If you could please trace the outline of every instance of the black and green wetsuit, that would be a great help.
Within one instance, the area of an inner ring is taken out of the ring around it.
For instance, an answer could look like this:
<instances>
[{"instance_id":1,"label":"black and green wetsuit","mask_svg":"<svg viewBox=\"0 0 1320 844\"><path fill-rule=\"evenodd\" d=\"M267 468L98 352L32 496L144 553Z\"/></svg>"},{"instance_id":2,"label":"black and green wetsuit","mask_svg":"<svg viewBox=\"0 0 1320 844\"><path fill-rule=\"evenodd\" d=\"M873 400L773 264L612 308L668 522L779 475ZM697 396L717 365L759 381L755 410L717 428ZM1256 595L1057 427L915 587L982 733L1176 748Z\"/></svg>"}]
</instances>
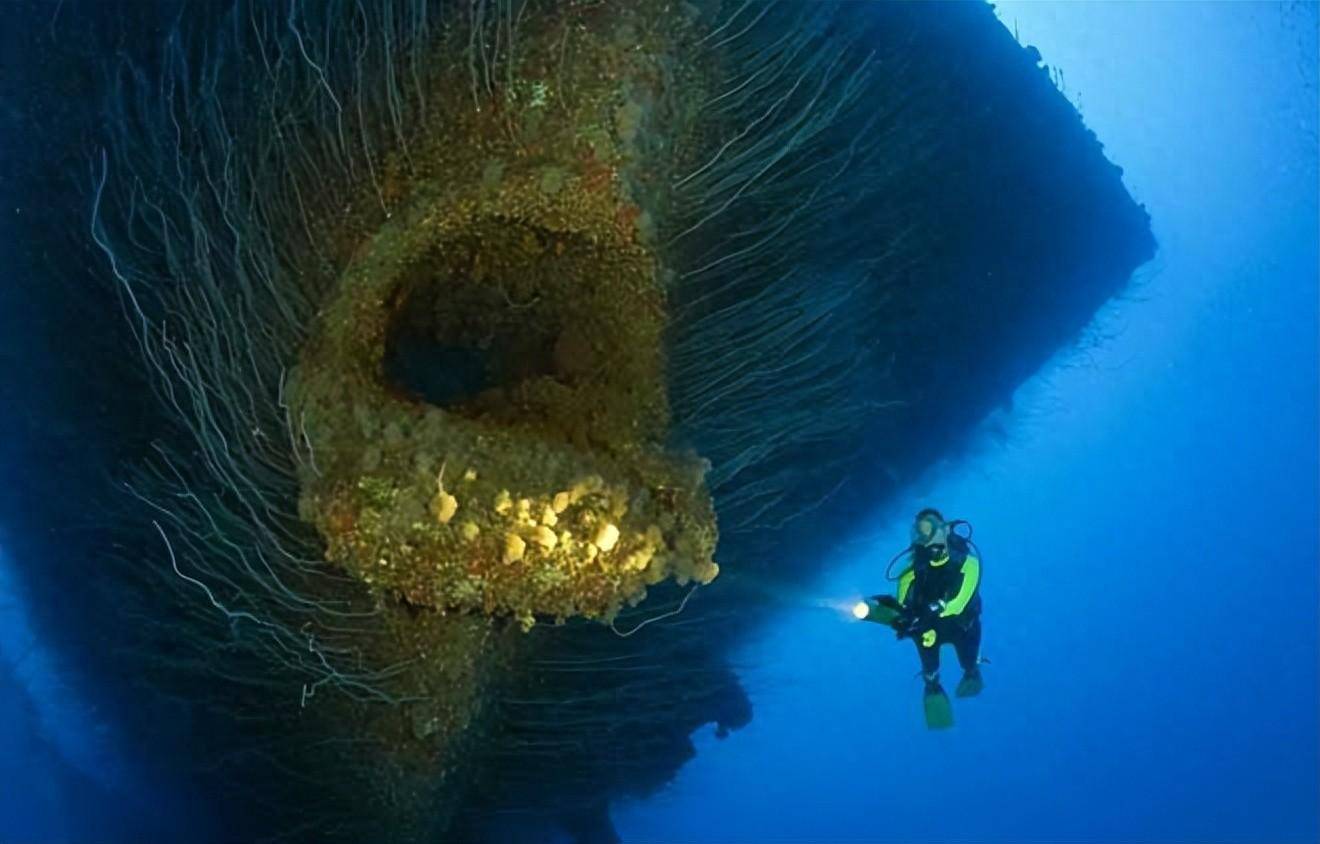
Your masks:
<instances>
[{"instance_id":1,"label":"black and green wetsuit","mask_svg":"<svg viewBox=\"0 0 1320 844\"><path fill-rule=\"evenodd\" d=\"M977 672L981 634L980 562L963 538L950 534L947 544L948 554L943 560L931 560L922 548L914 554L913 563L900 574L896 596L906 615L915 621L910 633L916 645L927 684L938 684L940 645L952 643L963 671L973 674Z\"/></svg>"}]
</instances>

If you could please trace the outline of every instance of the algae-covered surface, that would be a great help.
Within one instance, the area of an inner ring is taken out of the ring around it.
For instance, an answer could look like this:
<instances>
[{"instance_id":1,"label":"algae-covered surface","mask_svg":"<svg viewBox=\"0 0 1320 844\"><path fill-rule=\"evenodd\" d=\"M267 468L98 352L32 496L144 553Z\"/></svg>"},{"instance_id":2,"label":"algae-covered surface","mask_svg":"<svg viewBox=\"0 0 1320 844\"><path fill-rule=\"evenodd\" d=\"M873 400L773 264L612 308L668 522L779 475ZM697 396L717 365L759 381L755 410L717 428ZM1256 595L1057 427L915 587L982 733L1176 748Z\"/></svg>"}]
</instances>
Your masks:
<instances>
[{"instance_id":1,"label":"algae-covered surface","mask_svg":"<svg viewBox=\"0 0 1320 844\"><path fill-rule=\"evenodd\" d=\"M663 213L664 195L630 190L622 173L663 172L674 164L638 142L648 111L638 94L675 48L673 25L653 4L636 4L603 27L565 23L525 28L519 62L495 99L456 88L435 100L436 126L404 160L394 155L384 181L401 193L379 229L348 233L359 239L288 379L289 412L309 453L300 470L299 512L324 538L327 558L383 594L420 607L511 614L529 628L538 616L610 619L664 578L709 583L715 576L716 523L700 457L668 452L669 413L662 338L668 318L660 261L644 225ZM385 353L391 327L401 322L437 348L466 352L477 361L479 390L438 407L386 380ZM574 37L569 77L561 64L568 37Z\"/></svg>"}]
</instances>

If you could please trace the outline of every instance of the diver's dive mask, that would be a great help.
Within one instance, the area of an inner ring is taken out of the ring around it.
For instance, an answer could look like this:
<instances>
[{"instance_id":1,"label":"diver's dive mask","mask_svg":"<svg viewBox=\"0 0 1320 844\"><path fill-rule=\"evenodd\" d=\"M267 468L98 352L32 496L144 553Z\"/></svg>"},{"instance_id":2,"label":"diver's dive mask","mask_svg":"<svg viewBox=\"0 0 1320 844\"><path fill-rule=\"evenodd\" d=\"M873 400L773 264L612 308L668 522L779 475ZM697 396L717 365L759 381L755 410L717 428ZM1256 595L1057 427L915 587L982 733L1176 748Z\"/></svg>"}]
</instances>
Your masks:
<instances>
[{"instance_id":1,"label":"diver's dive mask","mask_svg":"<svg viewBox=\"0 0 1320 844\"><path fill-rule=\"evenodd\" d=\"M920 518L914 523L911 533L912 543L919 545L924 545L932 539L943 525L941 521L932 516L927 515Z\"/></svg>"}]
</instances>

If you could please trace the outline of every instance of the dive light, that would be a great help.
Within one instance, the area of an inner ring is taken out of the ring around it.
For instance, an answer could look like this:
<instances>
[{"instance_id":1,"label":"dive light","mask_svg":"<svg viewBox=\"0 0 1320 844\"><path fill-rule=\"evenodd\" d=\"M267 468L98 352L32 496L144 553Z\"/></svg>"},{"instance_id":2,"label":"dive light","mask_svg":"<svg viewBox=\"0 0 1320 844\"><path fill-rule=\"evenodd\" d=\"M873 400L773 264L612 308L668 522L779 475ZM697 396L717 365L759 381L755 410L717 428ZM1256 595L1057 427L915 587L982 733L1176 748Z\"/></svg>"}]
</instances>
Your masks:
<instances>
[{"instance_id":1,"label":"dive light","mask_svg":"<svg viewBox=\"0 0 1320 844\"><path fill-rule=\"evenodd\" d=\"M896 600L888 596L877 596L857 603L852 607L852 614L856 619L868 621L891 626L900 614L900 608Z\"/></svg>"}]
</instances>

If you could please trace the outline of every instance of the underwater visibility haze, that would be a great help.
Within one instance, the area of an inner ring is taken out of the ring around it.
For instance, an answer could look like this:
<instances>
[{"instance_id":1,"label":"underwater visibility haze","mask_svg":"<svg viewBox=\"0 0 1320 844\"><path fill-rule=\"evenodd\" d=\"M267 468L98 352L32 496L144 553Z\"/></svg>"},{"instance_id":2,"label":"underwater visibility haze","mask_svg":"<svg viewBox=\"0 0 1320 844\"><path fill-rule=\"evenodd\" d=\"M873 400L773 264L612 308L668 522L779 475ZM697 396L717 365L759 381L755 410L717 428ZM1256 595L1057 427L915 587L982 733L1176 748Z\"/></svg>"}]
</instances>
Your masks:
<instances>
[{"instance_id":1,"label":"underwater visibility haze","mask_svg":"<svg viewBox=\"0 0 1320 844\"><path fill-rule=\"evenodd\" d=\"M1316 8L1315 3L878 3L736 0L8 0L0 27L0 267L0 841L707 842L1316 842L1320 473Z\"/></svg>"}]
</instances>

